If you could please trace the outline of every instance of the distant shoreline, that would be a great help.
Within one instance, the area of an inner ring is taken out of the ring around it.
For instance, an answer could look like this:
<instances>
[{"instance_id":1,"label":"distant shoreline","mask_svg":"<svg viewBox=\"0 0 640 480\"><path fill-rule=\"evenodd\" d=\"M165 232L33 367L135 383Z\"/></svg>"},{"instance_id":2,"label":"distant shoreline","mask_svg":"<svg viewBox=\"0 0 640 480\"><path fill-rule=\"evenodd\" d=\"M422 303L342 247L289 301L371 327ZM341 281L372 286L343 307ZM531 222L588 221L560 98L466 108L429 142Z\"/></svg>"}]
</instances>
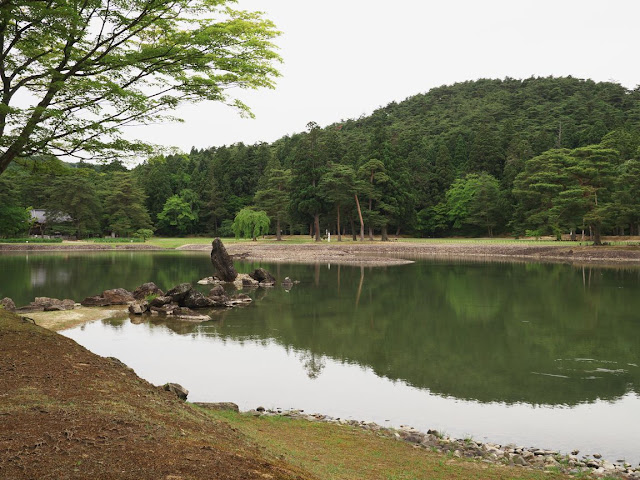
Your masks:
<instances>
[{"instance_id":1,"label":"distant shoreline","mask_svg":"<svg viewBox=\"0 0 640 480\"><path fill-rule=\"evenodd\" d=\"M227 243L226 248L230 254L246 260L282 263L328 263L373 266L387 266L407 264L421 258L473 259L487 261L526 261L593 265L640 266L640 246L588 246L536 244L464 242L448 242L442 239L442 242L411 242L405 241L352 243L348 242L283 244L254 242ZM148 244L65 244L0 244L0 252L91 251L210 251L210 244L185 244L173 250Z\"/></svg>"}]
</instances>

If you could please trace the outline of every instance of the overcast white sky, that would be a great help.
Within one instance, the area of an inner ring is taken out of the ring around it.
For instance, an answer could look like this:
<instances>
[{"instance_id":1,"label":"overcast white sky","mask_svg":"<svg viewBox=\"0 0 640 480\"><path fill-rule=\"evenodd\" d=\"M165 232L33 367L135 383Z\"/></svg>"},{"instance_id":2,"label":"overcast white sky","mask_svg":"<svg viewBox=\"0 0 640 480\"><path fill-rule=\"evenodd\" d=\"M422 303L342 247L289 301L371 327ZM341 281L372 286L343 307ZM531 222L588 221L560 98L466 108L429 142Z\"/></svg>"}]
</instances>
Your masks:
<instances>
[{"instance_id":1,"label":"overcast white sky","mask_svg":"<svg viewBox=\"0 0 640 480\"><path fill-rule=\"evenodd\" d=\"M129 134L164 146L176 146L188 153L192 146L200 148L243 142L273 141L287 134L303 131L310 120L322 126L344 119L356 118L392 101L399 101L437 86L481 78L524 78L532 76L571 76L599 81L615 81L634 89L640 82L640 34L637 23L640 16L640 0L442 0L438 1L420 0L239 0L234 8L263 11L284 34L277 40L284 61L276 90L245 91L239 96L253 109L256 119L242 119L232 108L212 103L202 103L181 108L176 112L186 123L135 127Z\"/></svg>"}]
</instances>

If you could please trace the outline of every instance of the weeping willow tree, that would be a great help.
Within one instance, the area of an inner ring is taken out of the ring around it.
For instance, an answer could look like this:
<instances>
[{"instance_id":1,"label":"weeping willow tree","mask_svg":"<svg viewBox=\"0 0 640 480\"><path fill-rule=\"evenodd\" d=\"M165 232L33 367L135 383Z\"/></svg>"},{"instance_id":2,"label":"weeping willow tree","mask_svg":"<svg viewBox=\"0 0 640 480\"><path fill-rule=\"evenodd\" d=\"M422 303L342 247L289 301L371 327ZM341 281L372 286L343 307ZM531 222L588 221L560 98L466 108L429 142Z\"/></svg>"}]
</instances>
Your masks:
<instances>
[{"instance_id":1,"label":"weeping willow tree","mask_svg":"<svg viewBox=\"0 0 640 480\"><path fill-rule=\"evenodd\" d=\"M257 241L257 237L268 233L270 224L270 220L266 213L267 212L254 210L250 208L244 208L238 212L234 220L232 227L235 234L236 238L250 238L254 241Z\"/></svg>"}]
</instances>

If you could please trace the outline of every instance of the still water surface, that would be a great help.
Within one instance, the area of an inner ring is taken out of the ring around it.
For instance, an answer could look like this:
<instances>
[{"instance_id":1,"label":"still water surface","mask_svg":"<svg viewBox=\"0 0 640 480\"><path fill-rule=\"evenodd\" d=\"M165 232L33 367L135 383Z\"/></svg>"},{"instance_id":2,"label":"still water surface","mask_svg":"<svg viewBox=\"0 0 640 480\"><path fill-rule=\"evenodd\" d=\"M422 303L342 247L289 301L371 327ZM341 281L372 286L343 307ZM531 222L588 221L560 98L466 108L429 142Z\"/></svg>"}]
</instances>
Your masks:
<instances>
[{"instance_id":1,"label":"still water surface","mask_svg":"<svg viewBox=\"0 0 640 480\"><path fill-rule=\"evenodd\" d=\"M216 313L213 321L202 324L125 318L88 324L63 333L98 354L118 357L151 383L177 382L189 389L191 401L234 401L244 410L259 406L303 409L336 417L369 420L388 425L411 425L423 431L433 427L455 437L471 436L478 440L602 454L612 460L640 461L640 269L585 269L563 265L490 263L420 260L412 265L382 268L261 264L282 280L286 275L301 281L288 292L281 287L250 292L255 301L250 306ZM69 297L77 300L115 286L131 289L147 281L155 281L163 290L183 281L193 282L212 273L207 254L115 252L86 254L0 255L0 297L9 296L22 305L37 296ZM240 271L251 271L257 264L240 264Z\"/></svg>"}]
</instances>

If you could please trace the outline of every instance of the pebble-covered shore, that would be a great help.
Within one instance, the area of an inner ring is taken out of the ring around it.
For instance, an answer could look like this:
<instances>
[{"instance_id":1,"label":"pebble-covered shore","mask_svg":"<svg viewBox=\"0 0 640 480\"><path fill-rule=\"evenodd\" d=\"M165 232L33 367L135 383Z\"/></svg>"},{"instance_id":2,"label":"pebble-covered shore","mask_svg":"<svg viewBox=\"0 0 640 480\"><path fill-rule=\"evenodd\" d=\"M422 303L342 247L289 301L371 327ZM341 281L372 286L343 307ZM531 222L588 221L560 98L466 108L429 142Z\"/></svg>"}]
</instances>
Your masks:
<instances>
[{"instance_id":1,"label":"pebble-covered shore","mask_svg":"<svg viewBox=\"0 0 640 480\"><path fill-rule=\"evenodd\" d=\"M561 472L574 475L628 479L640 479L640 465L633 466L622 459L612 461L605 459L598 453L580 455L579 451L575 450L569 454L562 454L558 451L531 447L478 442L470 438L456 439L448 437L434 430L429 430L426 434L407 425L397 429L381 426L373 422L336 418L321 414L308 414L301 410L270 410L259 407L246 413L258 416L282 416L314 422L324 422L345 425L363 429L384 437L393 438L413 444L417 448L421 448L459 458L466 458L498 465L506 465Z\"/></svg>"}]
</instances>

